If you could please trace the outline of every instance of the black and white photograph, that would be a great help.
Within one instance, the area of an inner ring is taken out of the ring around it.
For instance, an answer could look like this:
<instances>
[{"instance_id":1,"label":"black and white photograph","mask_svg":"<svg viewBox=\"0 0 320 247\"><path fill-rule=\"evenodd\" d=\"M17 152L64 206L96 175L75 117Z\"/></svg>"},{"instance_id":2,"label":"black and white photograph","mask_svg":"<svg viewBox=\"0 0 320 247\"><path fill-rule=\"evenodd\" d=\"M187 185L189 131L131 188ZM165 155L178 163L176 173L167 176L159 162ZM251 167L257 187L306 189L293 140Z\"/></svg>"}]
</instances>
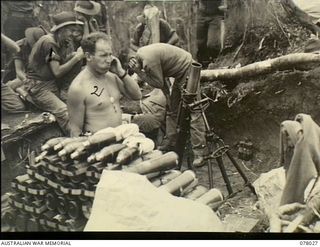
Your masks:
<instances>
[{"instance_id":1,"label":"black and white photograph","mask_svg":"<svg viewBox=\"0 0 320 247\"><path fill-rule=\"evenodd\" d=\"M320 227L320 0L102 0L39 0L35 1L1 0L1 239L23 238L40 239L60 239L90 238L155 239L246 239L269 238L306 240L294 245L318 245ZM58 243L44 242L37 245L71 245L63 241Z\"/></svg>"}]
</instances>

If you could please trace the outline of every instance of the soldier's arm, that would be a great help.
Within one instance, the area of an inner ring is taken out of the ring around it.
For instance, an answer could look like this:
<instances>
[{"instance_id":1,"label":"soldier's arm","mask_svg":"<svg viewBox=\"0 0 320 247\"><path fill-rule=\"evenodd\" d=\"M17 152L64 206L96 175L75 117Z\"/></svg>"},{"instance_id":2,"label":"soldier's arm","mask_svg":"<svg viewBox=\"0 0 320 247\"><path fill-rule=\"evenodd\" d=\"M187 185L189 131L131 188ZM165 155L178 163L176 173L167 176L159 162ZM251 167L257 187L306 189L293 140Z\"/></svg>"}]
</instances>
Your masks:
<instances>
[{"instance_id":1,"label":"soldier's arm","mask_svg":"<svg viewBox=\"0 0 320 247\"><path fill-rule=\"evenodd\" d=\"M172 35L168 41L167 43L173 45L177 44L179 42L179 38L176 32L174 30L174 34L173 32Z\"/></svg>"},{"instance_id":2,"label":"soldier's arm","mask_svg":"<svg viewBox=\"0 0 320 247\"><path fill-rule=\"evenodd\" d=\"M130 48L135 52L139 49L140 41L140 39L142 35L144 28L142 24L141 23L139 24L135 27L135 30L131 39L130 40Z\"/></svg>"},{"instance_id":3,"label":"soldier's arm","mask_svg":"<svg viewBox=\"0 0 320 247\"><path fill-rule=\"evenodd\" d=\"M170 25L167 21L161 19L160 22L160 29L164 36L167 37L168 41L167 39L166 43L173 45L177 44L179 41L179 37L176 32Z\"/></svg>"},{"instance_id":4,"label":"soldier's arm","mask_svg":"<svg viewBox=\"0 0 320 247\"><path fill-rule=\"evenodd\" d=\"M17 78L21 80L22 82L26 80L25 66L24 65L23 61L19 59L15 59L14 61L16 73Z\"/></svg>"},{"instance_id":5,"label":"soldier's arm","mask_svg":"<svg viewBox=\"0 0 320 247\"><path fill-rule=\"evenodd\" d=\"M70 60L65 63L61 65L59 61L55 60L53 60L49 61L50 67L52 71L52 72L56 78L60 78L61 77L70 71L73 67L76 64L84 58L84 54L81 47L79 47L76 53Z\"/></svg>"},{"instance_id":6,"label":"soldier's arm","mask_svg":"<svg viewBox=\"0 0 320 247\"><path fill-rule=\"evenodd\" d=\"M120 60L117 57L113 56L113 61L111 64L110 68L110 72L115 73L113 74L117 75L116 79L118 86L119 84L119 89L124 95L133 100L140 100L142 96L138 83L130 77L127 73L122 67Z\"/></svg>"},{"instance_id":7,"label":"soldier's arm","mask_svg":"<svg viewBox=\"0 0 320 247\"><path fill-rule=\"evenodd\" d=\"M78 136L83 132L85 117L85 97L83 92L84 90L77 84L72 83L70 87L68 93L67 105L69 117L69 121L70 135L72 137Z\"/></svg>"},{"instance_id":8,"label":"soldier's arm","mask_svg":"<svg viewBox=\"0 0 320 247\"><path fill-rule=\"evenodd\" d=\"M142 80L146 82L151 86L153 87L162 89L164 85L163 81L163 77L161 75L150 70L149 69L147 73L145 70L141 70L139 71L135 71L136 73L141 79Z\"/></svg>"},{"instance_id":9,"label":"soldier's arm","mask_svg":"<svg viewBox=\"0 0 320 247\"><path fill-rule=\"evenodd\" d=\"M162 89L164 86L164 79L161 64L155 64L152 66L144 65L138 55L134 58L130 59L129 63L128 64L131 69L139 76L141 80L146 82L151 86L153 87Z\"/></svg>"},{"instance_id":10,"label":"soldier's arm","mask_svg":"<svg viewBox=\"0 0 320 247\"><path fill-rule=\"evenodd\" d=\"M1 35L1 41L5 46L5 47L13 53L18 53L20 50L20 48L16 42L3 34L2 32Z\"/></svg>"},{"instance_id":11,"label":"soldier's arm","mask_svg":"<svg viewBox=\"0 0 320 247\"><path fill-rule=\"evenodd\" d=\"M139 86L137 82L130 76L129 75L125 75L121 80L118 75L116 79L119 86L119 88L122 94L123 94L128 98L134 100L140 100L142 97L141 91Z\"/></svg>"},{"instance_id":12,"label":"soldier's arm","mask_svg":"<svg viewBox=\"0 0 320 247\"><path fill-rule=\"evenodd\" d=\"M140 47L131 42L130 45L130 49L134 51L135 53L139 48Z\"/></svg>"}]
</instances>

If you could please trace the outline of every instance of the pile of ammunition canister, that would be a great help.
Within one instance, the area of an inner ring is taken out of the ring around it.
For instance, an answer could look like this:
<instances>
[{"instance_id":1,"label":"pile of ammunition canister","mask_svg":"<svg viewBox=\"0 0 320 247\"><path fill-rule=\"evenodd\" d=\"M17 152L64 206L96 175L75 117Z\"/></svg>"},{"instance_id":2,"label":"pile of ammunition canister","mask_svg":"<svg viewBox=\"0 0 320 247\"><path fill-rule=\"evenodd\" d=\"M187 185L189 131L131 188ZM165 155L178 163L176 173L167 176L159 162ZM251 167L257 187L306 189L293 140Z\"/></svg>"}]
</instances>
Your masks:
<instances>
[{"instance_id":1,"label":"pile of ammunition canister","mask_svg":"<svg viewBox=\"0 0 320 247\"><path fill-rule=\"evenodd\" d=\"M176 196L181 196L207 204L223 200L222 194L216 189L209 190L198 184L198 180L193 171L187 170L183 172L176 170L178 162L178 157L176 153L170 152L164 154L158 150L154 150L154 143L139 132L138 126L134 124L127 124L114 128L109 128L101 130L90 136L76 137L59 137L48 140L42 147L42 153L29 163L27 167L27 174L16 177L12 182L13 192L10 196L11 211L6 213L6 221L13 225L16 231L82 231L89 217L95 193L95 189L103 170L119 170L141 174L146 176L152 184Z\"/></svg>"}]
</instances>

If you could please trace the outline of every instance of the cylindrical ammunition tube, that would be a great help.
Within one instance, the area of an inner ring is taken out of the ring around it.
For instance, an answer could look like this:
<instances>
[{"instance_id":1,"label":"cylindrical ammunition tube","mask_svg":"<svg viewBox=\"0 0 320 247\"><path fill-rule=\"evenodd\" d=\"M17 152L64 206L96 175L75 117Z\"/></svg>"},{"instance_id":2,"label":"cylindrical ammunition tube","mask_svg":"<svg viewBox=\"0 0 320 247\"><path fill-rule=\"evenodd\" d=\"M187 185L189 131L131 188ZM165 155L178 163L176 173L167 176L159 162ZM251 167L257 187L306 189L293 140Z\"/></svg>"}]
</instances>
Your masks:
<instances>
[{"instance_id":1,"label":"cylindrical ammunition tube","mask_svg":"<svg viewBox=\"0 0 320 247\"><path fill-rule=\"evenodd\" d=\"M141 156L144 161L147 160L148 160L162 156L163 152L162 154L162 151L158 150L154 150L150 152L145 154L144 154Z\"/></svg>"},{"instance_id":2,"label":"cylindrical ammunition tube","mask_svg":"<svg viewBox=\"0 0 320 247\"><path fill-rule=\"evenodd\" d=\"M33 200L31 204L31 206L35 208L39 208L45 205L46 204L45 200Z\"/></svg>"},{"instance_id":3,"label":"cylindrical ammunition tube","mask_svg":"<svg viewBox=\"0 0 320 247\"><path fill-rule=\"evenodd\" d=\"M34 198L38 200L44 199L44 194L39 194L39 191L43 191L44 189L43 184L39 182L34 182L36 183L32 183L28 188L30 190L32 190Z\"/></svg>"},{"instance_id":4,"label":"cylindrical ammunition tube","mask_svg":"<svg viewBox=\"0 0 320 247\"><path fill-rule=\"evenodd\" d=\"M58 203L57 208L57 210L60 214L65 215L67 213L68 207L67 200L64 198L66 197L60 196L57 199Z\"/></svg>"},{"instance_id":5,"label":"cylindrical ammunition tube","mask_svg":"<svg viewBox=\"0 0 320 247\"><path fill-rule=\"evenodd\" d=\"M48 151L44 151L42 152L37 156L36 156L34 161L36 162L34 163L37 163L41 161L48 153L49 155L49 152Z\"/></svg>"},{"instance_id":6,"label":"cylindrical ammunition tube","mask_svg":"<svg viewBox=\"0 0 320 247\"><path fill-rule=\"evenodd\" d=\"M127 147L123 149L118 153L116 160L116 163L122 165L126 165L128 164L139 156L139 149L136 147Z\"/></svg>"},{"instance_id":7,"label":"cylindrical ammunition tube","mask_svg":"<svg viewBox=\"0 0 320 247\"><path fill-rule=\"evenodd\" d=\"M98 162L93 164L92 164L88 167L87 171L89 171L97 173L101 173L102 171L106 166L106 164L102 162Z\"/></svg>"},{"instance_id":8,"label":"cylindrical ammunition tube","mask_svg":"<svg viewBox=\"0 0 320 247\"><path fill-rule=\"evenodd\" d=\"M33 200L33 196L28 194L23 194L26 195L22 198L22 202L25 204L23 205L31 205L31 204Z\"/></svg>"},{"instance_id":9,"label":"cylindrical ammunition tube","mask_svg":"<svg viewBox=\"0 0 320 247\"><path fill-rule=\"evenodd\" d=\"M154 172L167 170L176 167L178 163L178 155L174 152L169 152L163 155L140 163L127 169L128 172L133 172L138 173L143 175L145 174Z\"/></svg>"},{"instance_id":10,"label":"cylindrical ammunition tube","mask_svg":"<svg viewBox=\"0 0 320 247\"><path fill-rule=\"evenodd\" d=\"M92 176L90 177L86 177L88 178L87 181L92 185L94 185L98 183L100 179L101 178L94 177L96 176Z\"/></svg>"},{"instance_id":11,"label":"cylindrical ammunition tube","mask_svg":"<svg viewBox=\"0 0 320 247\"><path fill-rule=\"evenodd\" d=\"M90 190L90 186L91 187L88 183L89 182L83 182L79 184L79 188L80 188L82 192L80 196L79 195L79 199L83 202L84 202L88 201L88 197L86 195L85 197L85 192Z\"/></svg>"},{"instance_id":12,"label":"cylindrical ammunition tube","mask_svg":"<svg viewBox=\"0 0 320 247\"><path fill-rule=\"evenodd\" d=\"M56 172L54 173L55 181L60 184L62 182L67 182L69 181L69 177L65 175L58 172Z\"/></svg>"},{"instance_id":13,"label":"cylindrical ammunition tube","mask_svg":"<svg viewBox=\"0 0 320 247\"><path fill-rule=\"evenodd\" d=\"M152 182L153 185L157 187L158 187L167 183L174 179L180 175L181 175L181 172L177 170L170 170L169 172L163 175L159 178Z\"/></svg>"},{"instance_id":14,"label":"cylindrical ammunition tube","mask_svg":"<svg viewBox=\"0 0 320 247\"><path fill-rule=\"evenodd\" d=\"M52 193L48 193L46 196L46 205L49 210L54 211L57 209L58 204L57 197L56 195Z\"/></svg>"},{"instance_id":15,"label":"cylindrical ammunition tube","mask_svg":"<svg viewBox=\"0 0 320 247\"><path fill-rule=\"evenodd\" d=\"M79 174L81 175L72 176L70 177L70 181L75 184L78 184L82 182L85 178L85 174Z\"/></svg>"},{"instance_id":16,"label":"cylindrical ammunition tube","mask_svg":"<svg viewBox=\"0 0 320 247\"><path fill-rule=\"evenodd\" d=\"M146 176L148 180L150 180L156 177L158 177L161 173L162 172L159 171L155 172L149 173L144 176Z\"/></svg>"},{"instance_id":17,"label":"cylindrical ammunition tube","mask_svg":"<svg viewBox=\"0 0 320 247\"><path fill-rule=\"evenodd\" d=\"M86 162L79 162L81 163L76 163L72 165L71 164L68 168L69 171L77 171L81 169L84 169L89 167L89 164Z\"/></svg>"},{"instance_id":18,"label":"cylindrical ammunition tube","mask_svg":"<svg viewBox=\"0 0 320 247\"><path fill-rule=\"evenodd\" d=\"M41 170L42 174L40 175L43 175L48 178L52 176L50 175L53 175L53 171L52 171L48 168L46 166L42 166L40 170Z\"/></svg>"},{"instance_id":19,"label":"cylindrical ammunition tube","mask_svg":"<svg viewBox=\"0 0 320 247\"><path fill-rule=\"evenodd\" d=\"M222 194L221 191L215 188L213 188L201 196L197 199L196 200L196 201L204 204L207 205L211 203L214 203L219 202L224 200L222 199L224 199Z\"/></svg>"},{"instance_id":20,"label":"cylindrical ammunition tube","mask_svg":"<svg viewBox=\"0 0 320 247\"><path fill-rule=\"evenodd\" d=\"M82 145L75 150L75 151L70 154L70 158L74 160L82 160L86 159L89 154L88 155L88 151L84 146L82 142Z\"/></svg>"},{"instance_id":21,"label":"cylindrical ammunition tube","mask_svg":"<svg viewBox=\"0 0 320 247\"><path fill-rule=\"evenodd\" d=\"M96 153L95 157L97 161L112 160L114 160L114 158L120 151L126 147L126 145L124 144L112 144L108 146L103 148L102 150L97 153Z\"/></svg>"},{"instance_id":22,"label":"cylindrical ammunition tube","mask_svg":"<svg viewBox=\"0 0 320 247\"><path fill-rule=\"evenodd\" d=\"M58 152L58 154L60 157L65 156L73 152L82 146L83 146L82 142L75 141L75 142L68 143L68 144L63 147L63 149Z\"/></svg>"},{"instance_id":23,"label":"cylindrical ammunition tube","mask_svg":"<svg viewBox=\"0 0 320 247\"><path fill-rule=\"evenodd\" d=\"M61 187L57 188L59 189L55 189L53 190L56 195L59 196L63 196L64 194L64 193L61 189ZM66 185L63 183L62 183L59 185L63 187Z\"/></svg>"},{"instance_id":24,"label":"cylindrical ammunition tube","mask_svg":"<svg viewBox=\"0 0 320 247\"><path fill-rule=\"evenodd\" d=\"M60 150L66 146L68 144L74 142L83 142L87 140L89 138L85 136L80 136L82 137L75 137L67 138L59 142L58 144L54 145L54 150L56 151Z\"/></svg>"},{"instance_id":25,"label":"cylindrical ammunition tube","mask_svg":"<svg viewBox=\"0 0 320 247\"><path fill-rule=\"evenodd\" d=\"M65 137L56 137L58 138L53 138L49 140L43 145L41 146L41 150L44 151L48 150L52 148L57 144L63 140L67 138Z\"/></svg>"},{"instance_id":26,"label":"cylindrical ammunition tube","mask_svg":"<svg viewBox=\"0 0 320 247\"><path fill-rule=\"evenodd\" d=\"M92 163L96 162L96 153L91 154L87 159L88 164L89 163Z\"/></svg>"},{"instance_id":27,"label":"cylindrical ammunition tube","mask_svg":"<svg viewBox=\"0 0 320 247\"><path fill-rule=\"evenodd\" d=\"M68 190L68 192L64 194L64 196L66 199L67 200L74 200L75 197L78 197L78 193L77 195L73 195L72 192L72 190L77 190L79 189L79 185L77 184L75 184L71 182L67 183L64 186L64 188Z\"/></svg>"},{"instance_id":28,"label":"cylindrical ammunition tube","mask_svg":"<svg viewBox=\"0 0 320 247\"><path fill-rule=\"evenodd\" d=\"M68 202L68 216L72 219L79 219L82 215L82 203L78 201L74 200L72 200Z\"/></svg>"},{"instance_id":29,"label":"cylindrical ammunition tube","mask_svg":"<svg viewBox=\"0 0 320 247\"><path fill-rule=\"evenodd\" d=\"M209 190L205 187L201 185L197 185L199 186L196 186L194 190L193 190L187 194L186 194L185 198L193 200L195 200L201 196Z\"/></svg>"},{"instance_id":30,"label":"cylindrical ammunition tube","mask_svg":"<svg viewBox=\"0 0 320 247\"><path fill-rule=\"evenodd\" d=\"M44 218L44 219L48 220L52 220L54 216L58 215L57 214L55 210L50 210L49 208L49 210L45 212L42 214Z\"/></svg>"},{"instance_id":31,"label":"cylindrical ammunition tube","mask_svg":"<svg viewBox=\"0 0 320 247\"><path fill-rule=\"evenodd\" d=\"M177 194L175 193L181 194L178 192L180 192L189 185L196 179L196 176L194 172L190 170L186 170L188 171L185 171L179 176L172 180L166 184L159 187L160 188L164 189L170 193L173 194Z\"/></svg>"},{"instance_id":32,"label":"cylindrical ammunition tube","mask_svg":"<svg viewBox=\"0 0 320 247\"><path fill-rule=\"evenodd\" d=\"M105 133L95 134L91 136L88 137L88 140L87 140L83 143L86 148L93 148L104 147L108 145L116 142L116 137L114 133L108 132L110 133Z\"/></svg>"}]
</instances>

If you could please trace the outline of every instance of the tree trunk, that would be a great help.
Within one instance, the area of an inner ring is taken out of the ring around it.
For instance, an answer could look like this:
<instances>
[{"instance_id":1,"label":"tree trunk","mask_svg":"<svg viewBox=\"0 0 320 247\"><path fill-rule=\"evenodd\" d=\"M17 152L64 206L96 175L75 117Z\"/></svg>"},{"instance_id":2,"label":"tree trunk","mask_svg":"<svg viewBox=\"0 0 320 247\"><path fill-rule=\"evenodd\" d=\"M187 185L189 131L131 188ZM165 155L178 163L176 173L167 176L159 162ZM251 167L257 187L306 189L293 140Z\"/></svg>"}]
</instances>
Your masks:
<instances>
[{"instance_id":1,"label":"tree trunk","mask_svg":"<svg viewBox=\"0 0 320 247\"><path fill-rule=\"evenodd\" d=\"M147 17L149 22L152 35L152 43L159 43L160 41L160 28L159 17L160 13L158 9L154 7L150 9L149 9Z\"/></svg>"}]
</instances>

